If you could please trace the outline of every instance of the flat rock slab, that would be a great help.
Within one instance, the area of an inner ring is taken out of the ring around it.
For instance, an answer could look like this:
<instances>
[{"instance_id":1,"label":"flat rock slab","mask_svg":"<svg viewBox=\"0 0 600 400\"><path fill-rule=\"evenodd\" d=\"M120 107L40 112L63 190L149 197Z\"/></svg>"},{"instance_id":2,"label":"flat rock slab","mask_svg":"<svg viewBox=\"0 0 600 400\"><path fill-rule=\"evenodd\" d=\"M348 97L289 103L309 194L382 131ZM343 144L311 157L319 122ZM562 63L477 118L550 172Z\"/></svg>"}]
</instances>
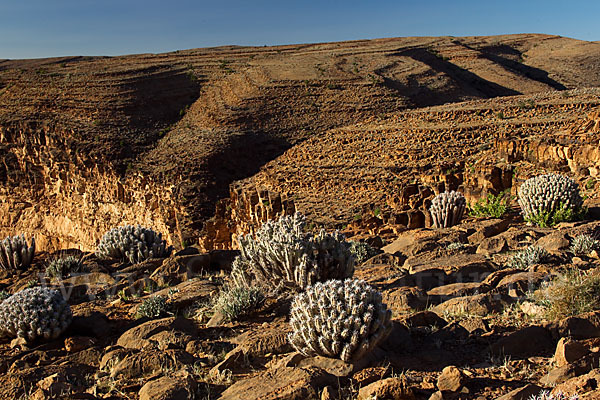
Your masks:
<instances>
[{"instance_id":1,"label":"flat rock slab","mask_svg":"<svg viewBox=\"0 0 600 400\"><path fill-rule=\"evenodd\" d=\"M278 400L297 400L314 399L318 398L319 388L337 382L336 378L319 369L309 369L286 367L273 370L266 370L253 377L236 382L221 394L220 400L257 400L261 399Z\"/></svg>"},{"instance_id":2,"label":"flat rock slab","mask_svg":"<svg viewBox=\"0 0 600 400\"><path fill-rule=\"evenodd\" d=\"M160 346L161 342L160 339L170 338L178 332L182 336L191 337L196 334L197 329L193 322L184 318L169 317L162 319L148 321L130 329L121 335L117 341L117 345L129 349L143 349L149 347L167 347L165 346Z\"/></svg>"},{"instance_id":3,"label":"flat rock slab","mask_svg":"<svg viewBox=\"0 0 600 400\"><path fill-rule=\"evenodd\" d=\"M554 342L549 332L545 328L538 326L530 326L516 331L494 343L491 348L492 353L504 356L508 356L520 358L532 356L542 353L550 349L554 348Z\"/></svg>"},{"instance_id":4,"label":"flat rock slab","mask_svg":"<svg viewBox=\"0 0 600 400\"><path fill-rule=\"evenodd\" d=\"M218 289L216 285L209 280L197 279L183 282L173 287L161 290L152 294L152 296L160 295L169 297L169 303L173 309L183 309L197 302L207 300L217 293Z\"/></svg>"},{"instance_id":5,"label":"flat rock slab","mask_svg":"<svg viewBox=\"0 0 600 400\"><path fill-rule=\"evenodd\" d=\"M197 384L193 377L186 373L177 375L163 376L157 379L148 382L143 386L139 392L139 400L171 400L190 399L195 398Z\"/></svg>"}]
</instances>

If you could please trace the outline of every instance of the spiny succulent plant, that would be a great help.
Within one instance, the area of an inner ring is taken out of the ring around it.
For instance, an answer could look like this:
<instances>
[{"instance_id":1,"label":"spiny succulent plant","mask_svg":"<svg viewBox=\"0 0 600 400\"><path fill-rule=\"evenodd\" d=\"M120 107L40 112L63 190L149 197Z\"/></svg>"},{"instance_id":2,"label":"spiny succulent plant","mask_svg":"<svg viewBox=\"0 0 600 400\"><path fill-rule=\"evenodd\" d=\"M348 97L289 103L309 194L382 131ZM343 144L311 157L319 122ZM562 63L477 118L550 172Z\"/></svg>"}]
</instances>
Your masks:
<instances>
[{"instance_id":1,"label":"spiny succulent plant","mask_svg":"<svg viewBox=\"0 0 600 400\"><path fill-rule=\"evenodd\" d=\"M127 260L133 264L152 258L166 257L172 252L172 247L166 245L166 241L162 239L162 234L158 233L151 229L140 226L127 225L118 228L114 228L105 233L99 243L95 254L102 259L112 259Z\"/></svg>"},{"instance_id":2,"label":"spiny succulent plant","mask_svg":"<svg viewBox=\"0 0 600 400\"><path fill-rule=\"evenodd\" d=\"M268 221L258 230L254 236L249 235L239 237L239 246L241 254L234 262L232 269L232 277L235 282L247 284L252 282L273 287L286 287L292 289L302 289L316 282L330 279L345 278L351 276L354 271L354 258L346 245L344 236L338 232L330 234L322 230L316 235L303 232L306 222L304 217L297 213L293 216L284 216L277 220Z\"/></svg>"},{"instance_id":3,"label":"spiny succulent plant","mask_svg":"<svg viewBox=\"0 0 600 400\"><path fill-rule=\"evenodd\" d=\"M55 339L68 327L72 320L71 308L59 292L48 288L36 287L23 290L9 297L0 304L0 335L10 337L21 337L27 340L33 340L37 338Z\"/></svg>"},{"instance_id":4,"label":"spiny succulent plant","mask_svg":"<svg viewBox=\"0 0 600 400\"><path fill-rule=\"evenodd\" d=\"M18 270L22 270L26 269L30 266L34 256L35 250L35 239L31 238L31 245L28 245L24 235L17 235L19 236L8 237L0 242L0 266L2 269L11 271Z\"/></svg>"},{"instance_id":5,"label":"spiny succulent plant","mask_svg":"<svg viewBox=\"0 0 600 400\"><path fill-rule=\"evenodd\" d=\"M583 203L578 184L571 178L558 174L545 174L530 178L521 185L518 190L518 202L521 208L524 219L528 222L542 227L551 226L559 222L578 219L584 212Z\"/></svg>"},{"instance_id":6,"label":"spiny succulent plant","mask_svg":"<svg viewBox=\"0 0 600 400\"><path fill-rule=\"evenodd\" d=\"M137 315L139 318L143 317L152 318L150 319L158 318L167 314L168 312L167 296L155 295L143 301L141 305L137 308Z\"/></svg>"},{"instance_id":7,"label":"spiny succulent plant","mask_svg":"<svg viewBox=\"0 0 600 400\"><path fill-rule=\"evenodd\" d=\"M47 266L45 271L47 276L53 278L59 278L68 276L71 273L82 272L84 268L84 265L80 257L76 257L71 255L68 255L63 257L54 259Z\"/></svg>"},{"instance_id":8,"label":"spiny succulent plant","mask_svg":"<svg viewBox=\"0 0 600 400\"><path fill-rule=\"evenodd\" d=\"M600 241L590 235L583 234L577 236L573 239L571 243L570 250L575 256L586 256L590 254L594 250L600 250Z\"/></svg>"},{"instance_id":9,"label":"spiny succulent plant","mask_svg":"<svg viewBox=\"0 0 600 400\"><path fill-rule=\"evenodd\" d=\"M290 323L292 330L288 338L293 347L301 353L307 355L319 355L340 359L347 362L357 360L373 349L380 341L387 337L391 329L391 313L382 302L381 294L363 281L354 279L332 280L323 283L319 282L307 288L305 292L296 295L292 303Z\"/></svg>"},{"instance_id":10,"label":"spiny succulent plant","mask_svg":"<svg viewBox=\"0 0 600 400\"><path fill-rule=\"evenodd\" d=\"M551 392L547 390L543 390L537 395L533 395L528 399L531 400L578 400L580 396L576 395L572 395L570 396L563 394L565 393L560 392L553 394L551 394Z\"/></svg>"},{"instance_id":11,"label":"spiny succulent plant","mask_svg":"<svg viewBox=\"0 0 600 400\"><path fill-rule=\"evenodd\" d=\"M349 241L349 249L351 253L354 257L357 264L361 264L365 261L383 252L382 250L375 248L371 246L367 243L363 242Z\"/></svg>"},{"instance_id":12,"label":"spiny succulent plant","mask_svg":"<svg viewBox=\"0 0 600 400\"><path fill-rule=\"evenodd\" d=\"M522 269L526 269L530 266L535 264L539 264L545 262L549 256L549 253L543 248L539 246L530 246L513 254L508 260L507 265L511 268Z\"/></svg>"},{"instance_id":13,"label":"spiny succulent plant","mask_svg":"<svg viewBox=\"0 0 600 400\"><path fill-rule=\"evenodd\" d=\"M430 212L433 222L433 227L438 228L444 228L453 226L459 223L466 209L466 199L461 193L454 191L449 192L444 192L434 197L430 208Z\"/></svg>"},{"instance_id":14,"label":"spiny succulent plant","mask_svg":"<svg viewBox=\"0 0 600 400\"><path fill-rule=\"evenodd\" d=\"M253 287L230 287L222 291L216 301L215 305L215 309L219 311L228 321L233 321L249 315L258 309L264 304L265 296L259 288Z\"/></svg>"}]
</instances>

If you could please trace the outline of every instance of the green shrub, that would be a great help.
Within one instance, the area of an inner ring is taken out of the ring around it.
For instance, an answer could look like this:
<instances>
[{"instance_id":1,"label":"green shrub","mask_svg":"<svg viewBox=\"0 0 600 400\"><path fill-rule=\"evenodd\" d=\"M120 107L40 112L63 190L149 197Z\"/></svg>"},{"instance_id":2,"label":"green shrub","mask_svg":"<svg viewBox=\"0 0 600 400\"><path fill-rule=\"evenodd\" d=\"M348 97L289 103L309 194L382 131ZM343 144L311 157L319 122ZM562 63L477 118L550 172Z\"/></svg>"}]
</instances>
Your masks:
<instances>
[{"instance_id":1,"label":"green shrub","mask_svg":"<svg viewBox=\"0 0 600 400\"><path fill-rule=\"evenodd\" d=\"M260 289L253 287L236 287L232 288L227 288L221 292L215 303L215 310L219 311L228 321L233 321L250 315L261 307L264 303L265 297Z\"/></svg>"},{"instance_id":2,"label":"green shrub","mask_svg":"<svg viewBox=\"0 0 600 400\"><path fill-rule=\"evenodd\" d=\"M526 269L532 265L539 264L545 262L549 256L548 252L543 248L539 246L530 246L525 249L517 252L512 255L507 262L507 266L511 268L522 269L522 270Z\"/></svg>"},{"instance_id":3,"label":"green shrub","mask_svg":"<svg viewBox=\"0 0 600 400\"><path fill-rule=\"evenodd\" d=\"M469 215L475 217L487 217L500 218L508 211L509 207L510 196L507 195L507 191L503 191L497 195L489 194L484 198L480 199L469 208Z\"/></svg>"},{"instance_id":4,"label":"green shrub","mask_svg":"<svg viewBox=\"0 0 600 400\"><path fill-rule=\"evenodd\" d=\"M447 249L451 251L458 251L468 247L468 245L460 242L453 242L447 245Z\"/></svg>"},{"instance_id":5,"label":"green shrub","mask_svg":"<svg viewBox=\"0 0 600 400\"><path fill-rule=\"evenodd\" d=\"M545 285L535 293L534 298L540 305L544 306L546 313L546 318L553 320L588 312L600 309L600 275L596 272L584 272L577 269L571 269L564 273L559 275L553 280Z\"/></svg>"},{"instance_id":6,"label":"green shrub","mask_svg":"<svg viewBox=\"0 0 600 400\"><path fill-rule=\"evenodd\" d=\"M164 316L168 314L168 310L167 297L163 296L157 295L144 300L138 308L137 313L138 318L146 317L152 319L158 318Z\"/></svg>"}]
</instances>

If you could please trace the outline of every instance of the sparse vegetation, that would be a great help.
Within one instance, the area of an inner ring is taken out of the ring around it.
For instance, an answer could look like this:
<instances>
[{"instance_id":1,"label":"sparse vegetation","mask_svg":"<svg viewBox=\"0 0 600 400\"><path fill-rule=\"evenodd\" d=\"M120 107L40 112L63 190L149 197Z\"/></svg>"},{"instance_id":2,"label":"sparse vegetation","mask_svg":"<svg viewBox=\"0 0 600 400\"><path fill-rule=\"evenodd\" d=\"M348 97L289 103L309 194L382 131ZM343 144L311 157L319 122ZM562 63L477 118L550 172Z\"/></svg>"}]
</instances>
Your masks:
<instances>
[{"instance_id":1,"label":"sparse vegetation","mask_svg":"<svg viewBox=\"0 0 600 400\"><path fill-rule=\"evenodd\" d=\"M349 241L349 249L356 261L356 264L361 264L365 261L383 252L382 250L375 248L371 246L367 243L363 242Z\"/></svg>"},{"instance_id":2,"label":"sparse vegetation","mask_svg":"<svg viewBox=\"0 0 600 400\"><path fill-rule=\"evenodd\" d=\"M577 256L588 256L592 251L596 250L600 250L600 241L590 235L581 234L577 236L571 241L570 252Z\"/></svg>"},{"instance_id":3,"label":"sparse vegetation","mask_svg":"<svg viewBox=\"0 0 600 400\"><path fill-rule=\"evenodd\" d=\"M533 265L543 263L548 259L549 253L543 248L539 246L530 246L525 249L517 252L510 257L506 265L511 268L520 269L524 270L528 268Z\"/></svg>"},{"instance_id":4,"label":"sparse vegetation","mask_svg":"<svg viewBox=\"0 0 600 400\"><path fill-rule=\"evenodd\" d=\"M468 247L468 245L460 242L453 242L449 244L448 243L447 249L451 251L458 251Z\"/></svg>"},{"instance_id":5,"label":"sparse vegetation","mask_svg":"<svg viewBox=\"0 0 600 400\"><path fill-rule=\"evenodd\" d=\"M259 309L264 304L265 298L264 294L259 288L253 287L226 287L220 294L215 303L215 309L219 311L228 321L234 321L250 315Z\"/></svg>"},{"instance_id":6,"label":"sparse vegetation","mask_svg":"<svg viewBox=\"0 0 600 400\"><path fill-rule=\"evenodd\" d=\"M166 296L156 295L144 300L137 310L137 317L140 318L144 317L154 319L167 315L169 309Z\"/></svg>"},{"instance_id":7,"label":"sparse vegetation","mask_svg":"<svg viewBox=\"0 0 600 400\"><path fill-rule=\"evenodd\" d=\"M72 273L82 272L84 268L84 264L82 262L81 257L77 257L70 255L59 258L53 259L46 268L45 272L48 277L53 278L62 278L67 276Z\"/></svg>"},{"instance_id":8,"label":"sparse vegetation","mask_svg":"<svg viewBox=\"0 0 600 400\"><path fill-rule=\"evenodd\" d=\"M596 271L590 271L588 272L573 268L559 275L553 280L545 284L542 288L535 292L535 298L537 302L545 308L545 316L551 320L561 319L562 318L600 309L600 274Z\"/></svg>"},{"instance_id":9,"label":"sparse vegetation","mask_svg":"<svg viewBox=\"0 0 600 400\"><path fill-rule=\"evenodd\" d=\"M503 191L497 195L489 194L484 198L478 200L469 208L469 215L476 217L486 217L501 218L508 211L510 198L507 192Z\"/></svg>"}]
</instances>

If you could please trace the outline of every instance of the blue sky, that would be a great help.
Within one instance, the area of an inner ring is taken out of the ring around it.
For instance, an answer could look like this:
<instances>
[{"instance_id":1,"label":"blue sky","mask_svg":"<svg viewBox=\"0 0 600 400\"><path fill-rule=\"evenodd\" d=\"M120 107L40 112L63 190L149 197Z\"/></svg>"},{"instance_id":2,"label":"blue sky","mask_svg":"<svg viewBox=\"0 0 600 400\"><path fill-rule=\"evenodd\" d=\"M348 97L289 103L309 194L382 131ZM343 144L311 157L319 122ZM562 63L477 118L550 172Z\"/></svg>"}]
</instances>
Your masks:
<instances>
[{"instance_id":1,"label":"blue sky","mask_svg":"<svg viewBox=\"0 0 600 400\"><path fill-rule=\"evenodd\" d=\"M491 35L509 33L547 33L594 41L600 40L600 25L597 20L600 10L600 1L513 0L501 1L472 0L439 1L400 0L394 1L331 1L323 0L287 1L256 0L252 1L124 0L0 0L0 58L27 58L80 55L112 55L167 51L232 44L243 45L267 45L321 42L403 36L443 36Z\"/></svg>"}]
</instances>

